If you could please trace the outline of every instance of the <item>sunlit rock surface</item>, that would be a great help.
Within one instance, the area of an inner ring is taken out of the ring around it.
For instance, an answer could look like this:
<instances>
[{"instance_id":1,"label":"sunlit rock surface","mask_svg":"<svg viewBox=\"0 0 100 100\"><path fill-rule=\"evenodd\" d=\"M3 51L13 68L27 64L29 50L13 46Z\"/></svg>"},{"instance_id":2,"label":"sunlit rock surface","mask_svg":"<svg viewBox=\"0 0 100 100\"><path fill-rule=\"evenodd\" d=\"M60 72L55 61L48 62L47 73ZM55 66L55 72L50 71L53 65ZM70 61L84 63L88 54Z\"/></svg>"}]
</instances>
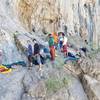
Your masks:
<instances>
[{"instance_id":1,"label":"sunlit rock surface","mask_svg":"<svg viewBox=\"0 0 100 100\"><path fill-rule=\"evenodd\" d=\"M42 30L47 32L58 31L58 30L61 31L75 32L77 34L81 33L80 34L84 41L86 39L90 42L90 46L92 43L95 48L98 43L99 33L99 18L100 20L99 11L99 0L56 0L21 0L23 1L19 1L18 12L19 18L24 25L24 26L30 30L34 29L33 28L38 31L38 30ZM93 42L92 40L93 37Z\"/></svg>"},{"instance_id":2,"label":"sunlit rock surface","mask_svg":"<svg viewBox=\"0 0 100 100\"><path fill-rule=\"evenodd\" d=\"M87 75L84 75L84 85L87 95L88 93L89 99L90 100L100 100L99 91L100 93L100 82L91 77Z\"/></svg>"}]
</instances>

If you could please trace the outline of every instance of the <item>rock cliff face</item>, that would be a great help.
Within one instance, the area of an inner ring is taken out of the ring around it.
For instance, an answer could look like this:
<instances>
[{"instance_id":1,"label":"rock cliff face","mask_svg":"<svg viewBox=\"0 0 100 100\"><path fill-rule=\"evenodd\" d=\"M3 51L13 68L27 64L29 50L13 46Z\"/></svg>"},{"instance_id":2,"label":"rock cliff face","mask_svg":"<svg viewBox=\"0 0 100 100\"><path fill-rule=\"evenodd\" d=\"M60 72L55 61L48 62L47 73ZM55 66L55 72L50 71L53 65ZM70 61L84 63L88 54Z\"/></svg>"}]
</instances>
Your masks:
<instances>
[{"instance_id":1,"label":"rock cliff face","mask_svg":"<svg viewBox=\"0 0 100 100\"><path fill-rule=\"evenodd\" d=\"M1 27L11 30L11 31L20 30L21 33L22 31L22 30L26 30L30 32L34 28L35 31L39 31L40 30L48 32L59 31L71 32L72 31L74 33L79 34L81 35L83 40L87 39L90 43L91 46L93 44L94 47L98 47L99 43L99 31L100 33L99 26L99 21L100 17L99 13L100 9L100 1L98 0L6 0L1 0L1 10L0 19ZM24 29L23 28L24 25Z\"/></svg>"},{"instance_id":2,"label":"rock cliff face","mask_svg":"<svg viewBox=\"0 0 100 100\"><path fill-rule=\"evenodd\" d=\"M66 31L71 32L71 30L77 34L79 34L82 36L83 40L87 39L90 43L91 46L93 44L95 47L97 43L98 45L99 29L99 23L98 23L100 18L99 13L99 0L20 0L18 6L18 14L21 21L27 29L32 30L32 28L35 28L37 30L41 30L49 32L56 31Z\"/></svg>"},{"instance_id":3,"label":"rock cliff face","mask_svg":"<svg viewBox=\"0 0 100 100\"><path fill-rule=\"evenodd\" d=\"M63 31L67 34L68 33L73 32L73 35L79 35L75 37L81 36L81 40L83 41L87 39L89 43L89 47L93 45L94 48L98 48L100 44L100 21L99 23L100 17L100 0L0 0L0 48L3 52L3 56L2 63L5 64L9 64L18 61L22 61L23 59L26 63L28 61L27 60L25 56L22 52L24 52L26 47L27 47L27 40L32 40L34 37L39 40L39 42L47 44L45 41L45 35L42 33L45 33L57 31ZM0 74L0 100L100 100L99 91L100 93L100 74L99 61L100 59L98 55L100 55L99 52L93 59L88 58L83 58L83 60L80 65L78 65L74 66L70 63L65 66L64 67L62 56L58 54L58 56L56 60L56 65L54 66L50 66L52 65L49 61L43 68L43 73L44 79L41 80L39 71L38 73L37 71L37 66L34 66L31 71L27 71L27 68L23 68L20 66L13 66L17 68L10 73L11 74L5 75ZM33 30L34 32L31 31ZM32 32L30 33L27 32ZM95 61L96 63L93 62Z\"/></svg>"}]
</instances>

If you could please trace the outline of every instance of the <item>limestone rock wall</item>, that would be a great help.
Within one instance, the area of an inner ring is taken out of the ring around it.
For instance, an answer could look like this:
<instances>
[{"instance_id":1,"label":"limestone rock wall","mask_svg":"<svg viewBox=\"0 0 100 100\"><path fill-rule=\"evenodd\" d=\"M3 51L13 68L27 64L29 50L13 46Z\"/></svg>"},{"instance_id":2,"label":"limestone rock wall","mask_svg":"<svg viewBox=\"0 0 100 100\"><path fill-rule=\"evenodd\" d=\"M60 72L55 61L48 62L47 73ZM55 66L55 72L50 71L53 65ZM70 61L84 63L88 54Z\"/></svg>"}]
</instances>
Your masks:
<instances>
[{"instance_id":1,"label":"limestone rock wall","mask_svg":"<svg viewBox=\"0 0 100 100\"><path fill-rule=\"evenodd\" d=\"M71 29L73 33L80 34L83 40L87 39L89 42L91 47L92 44L97 49L100 44L100 21L99 23L100 16L99 11L100 13L100 1L98 0L1 0L0 3L0 29L5 31L8 35L9 33L9 37L13 38L13 32L14 34L17 29L20 33L30 32L34 28L35 31L39 33L40 30L48 32L59 31L71 32ZM3 33L1 32L0 32L1 35Z\"/></svg>"},{"instance_id":2,"label":"limestone rock wall","mask_svg":"<svg viewBox=\"0 0 100 100\"><path fill-rule=\"evenodd\" d=\"M20 20L23 24L24 27L29 31L31 31L33 27L36 31L41 30L48 32L59 31L72 32L70 31L74 32L79 35L80 34L83 40L87 39L90 43L90 45L92 45L95 47L99 44L98 41L99 43L98 39L100 30L99 29L99 20L100 16L99 15L100 1L98 0L20 0L18 4L18 13L17 11ZM65 27L66 26L68 27Z\"/></svg>"},{"instance_id":3,"label":"limestone rock wall","mask_svg":"<svg viewBox=\"0 0 100 100\"><path fill-rule=\"evenodd\" d=\"M35 31L37 31L42 30L47 32L60 31L71 32L75 33L79 35L80 34L83 40L87 39L89 41L90 45L93 45L94 47L98 47L98 45L100 45L99 41L100 35L99 33L100 31L99 27L100 25L99 21L100 17L99 13L100 11L100 1L98 0L1 0L0 9L1 7L0 20L0 26L11 31L14 30L20 30L21 32L24 30L31 31L34 27Z\"/></svg>"}]
</instances>

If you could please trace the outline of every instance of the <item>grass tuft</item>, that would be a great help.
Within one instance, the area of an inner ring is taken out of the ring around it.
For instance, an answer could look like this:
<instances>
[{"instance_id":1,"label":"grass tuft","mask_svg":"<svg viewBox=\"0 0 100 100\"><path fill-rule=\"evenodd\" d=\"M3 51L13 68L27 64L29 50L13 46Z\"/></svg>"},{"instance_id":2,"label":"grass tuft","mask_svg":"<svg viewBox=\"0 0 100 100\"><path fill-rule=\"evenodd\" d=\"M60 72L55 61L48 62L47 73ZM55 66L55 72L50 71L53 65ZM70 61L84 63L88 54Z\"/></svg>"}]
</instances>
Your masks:
<instances>
[{"instance_id":1,"label":"grass tuft","mask_svg":"<svg viewBox=\"0 0 100 100\"><path fill-rule=\"evenodd\" d=\"M68 79L65 77L61 79L55 78L49 78L46 82L47 92L51 93L55 93L56 92L60 89L67 86L68 84Z\"/></svg>"}]
</instances>

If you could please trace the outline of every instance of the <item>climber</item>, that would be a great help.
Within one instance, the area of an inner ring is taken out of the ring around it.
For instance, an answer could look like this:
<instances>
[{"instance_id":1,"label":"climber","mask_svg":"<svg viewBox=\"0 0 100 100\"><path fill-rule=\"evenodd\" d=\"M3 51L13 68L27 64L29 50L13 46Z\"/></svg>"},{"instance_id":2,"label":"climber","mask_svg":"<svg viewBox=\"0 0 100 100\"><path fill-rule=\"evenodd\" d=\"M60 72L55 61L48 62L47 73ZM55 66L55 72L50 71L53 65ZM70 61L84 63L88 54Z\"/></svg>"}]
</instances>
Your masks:
<instances>
[{"instance_id":1,"label":"climber","mask_svg":"<svg viewBox=\"0 0 100 100\"><path fill-rule=\"evenodd\" d=\"M78 61L80 57L79 51L76 49L71 48L73 47L68 47L67 50L67 57L65 59L65 63L70 60L71 61Z\"/></svg>"},{"instance_id":2,"label":"climber","mask_svg":"<svg viewBox=\"0 0 100 100\"><path fill-rule=\"evenodd\" d=\"M40 72L42 68L42 64L40 54L40 48L39 44L36 39L33 39L34 47L34 55L33 53L34 57L34 61L35 59L36 61L39 66L39 70Z\"/></svg>"},{"instance_id":3,"label":"climber","mask_svg":"<svg viewBox=\"0 0 100 100\"><path fill-rule=\"evenodd\" d=\"M80 58L78 55L73 55L72 53L68 52L68 56L66 57L64 62L66 63L68 61L77 61L78 62Z\"/></svg>"},{"instance_id":4,"label":"climber","mask_svg":"<svg viewBox=\"0 0 100 100\"><path fill-rule=\"evenodd\" d=\"M62 50L63 54L64 52L64 57L66 57L67 53L67 42L68 40L64 33L62 33L63 38L63 42L62 47L63 45Z\"/></svg>"},{"instance_id":5,"label":"climber","mask_svg":"<svg viewBox=\"0 0 100 100\"><path fill-rule=\"evenodd\" d=\"M62 32L59 32L58 35L58 46L60 50L61 50L63 42L63 39Z\"/></svg>"},{"instance_id":6,"label":"climber","mask_svg":"<svg viewBox=\"0 0 100 100\"><path fill-rule=\"evenodd\" d=\"M52 35L54 39L54 44L56 50L58 47L58 34L55 32L53 32Z\"/></svg>"},{"instance_id":7,"label":"climber","mask_svg":"<svg viewBox=\"0 0 100 100\"><path fill-rule=\"evenodd\" d=\"M84 44L81 48L79 48L81 55L82 56L88 56L89 50L88 41L86 40L85 39Z\"/></svg>"},{"instance_id":8,"label":"climber","mask_svg":"<svg viewBox=\"0 0 100 100\"><path fill-rule=\"evenodd\" d=\"M32 67L32 54L33 56L32 46L29 40L27 41L28 45L27 54L28 57L29 67Z\"/></svg>"},{"instance_id":9,"label":"climber","mask_svg":"<svg viewBox=\"0 0 100 100\"><path fill-rule=\"evenodd\" d=\"M54 61L55 59L55 50L54 43L54 39L52 35L52 34L47 35L49 36L49 45L51 58L51 61Z\"/></svg>"}]
</instances>

